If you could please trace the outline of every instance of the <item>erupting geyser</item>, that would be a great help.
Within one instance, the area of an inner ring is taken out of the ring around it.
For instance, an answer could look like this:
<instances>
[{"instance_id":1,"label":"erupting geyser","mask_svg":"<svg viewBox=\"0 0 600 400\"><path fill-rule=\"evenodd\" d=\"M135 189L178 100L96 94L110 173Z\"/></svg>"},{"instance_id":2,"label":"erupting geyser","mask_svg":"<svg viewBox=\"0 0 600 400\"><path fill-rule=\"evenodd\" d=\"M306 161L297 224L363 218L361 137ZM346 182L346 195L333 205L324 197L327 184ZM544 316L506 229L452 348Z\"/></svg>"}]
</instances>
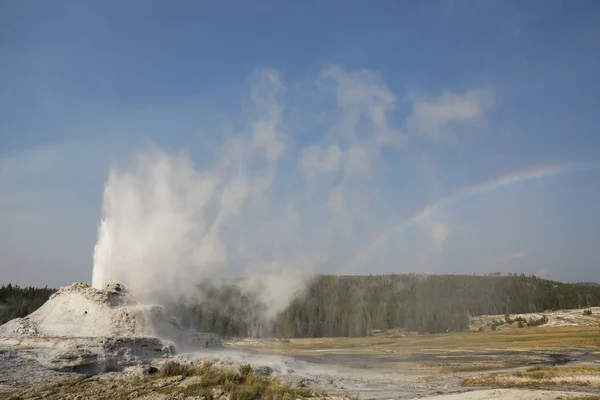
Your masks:
<instances>
[{"instance_id":1,"label":"erupting geyser","mask_svg":"<svg viewBox=\"0 0 600 400\"><path fill-rule=\"evenodd\" d=\"M103 197L103 212L94 253L92 286L99 289L111 282L122 282L140 301L150 303L172 303L184 298L203 296L197 286L205 280L217 281L243 276L242 291L255 293L266 308L266 318L273 317L285 308L305 287L306 278L316 269L343 268L348 257L348 249L355 248L389 220L378 198L377 161L383 148L402 144L403 136L388 117L395 107L395 97L377 73L365 70L348 72L334 65L324 69L313 84L315 92L330 108L314 110L311 102L305 110L292 100L293 110L287 115L282 99L283 93L288 96L278 71L268 69L257 72L252 79L250 101L244 109L244 119L234 120L228 129L210 146L177 153L152 148L137 152L130 163L111 169ZM300 142L293 140L309 125L315 132ZM301 125L293 126L299 114L303 117Z\"/></svg>"}]
</instances>

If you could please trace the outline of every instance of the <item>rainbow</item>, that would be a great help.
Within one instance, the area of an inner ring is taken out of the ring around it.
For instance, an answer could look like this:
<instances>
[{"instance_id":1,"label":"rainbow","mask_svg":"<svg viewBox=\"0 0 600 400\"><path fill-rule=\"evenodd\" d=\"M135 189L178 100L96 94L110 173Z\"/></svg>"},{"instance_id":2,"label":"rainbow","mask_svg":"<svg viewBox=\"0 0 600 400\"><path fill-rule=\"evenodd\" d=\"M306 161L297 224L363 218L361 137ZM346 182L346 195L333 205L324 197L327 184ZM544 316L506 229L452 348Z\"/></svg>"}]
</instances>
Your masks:
<instances>
[{"instance_id":1,"label":"rainbow","mask_svg":"<svg viewBox=\"0 0 600 400\"><path fill-rule=\"evenodd\" d=\"M485 193L520 182L549 177L564 173L596 168L599 164L595 162L588 163L564 164L548 165L515 172L505 175L497 177L485 182L463 188L439 200L426 205L413 214L407 219L389 228L382 231L369 240L356 251L353 255L343 266L341 273L346 273L360 262L365 260L372 251L383 243L394 233L402 233L408 228L417 224L423 221L440 209L477 195Z\"/></svg>"}]
</instances>

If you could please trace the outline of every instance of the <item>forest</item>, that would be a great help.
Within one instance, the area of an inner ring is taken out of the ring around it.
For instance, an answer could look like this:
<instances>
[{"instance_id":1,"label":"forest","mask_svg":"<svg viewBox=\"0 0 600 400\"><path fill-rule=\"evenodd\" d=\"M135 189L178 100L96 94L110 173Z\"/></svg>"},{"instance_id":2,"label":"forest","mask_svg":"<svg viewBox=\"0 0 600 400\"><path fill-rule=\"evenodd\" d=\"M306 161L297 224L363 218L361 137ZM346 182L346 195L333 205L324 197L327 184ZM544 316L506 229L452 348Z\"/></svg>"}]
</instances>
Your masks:
<instances>
[{"instance_id":1,"label":"forest","mask_svg":"<svg viewBox=\"0 0 600 400\"><path fill-rule=\"evenodd\" d=\"M23 287L10 284L0 286L0 324L3 324L12 319L26 316L44 304L48 299L56 290L47 288Z\"/></svg>"},{"instance_id":2,"label":"forest","mask_svg":"<svg viewBox=\"0 0 600 400\"><path fill-rule=\"evenodd\" d=\"M176 304L166 304L167 311L184 327L206 332L216 332L226 337L352 337L369 335L374 329L399 329L422 333L434 333L463 331L468 329L470 317L485 314L513 314L551 310L600 306L600 285L585 283L564 283L518 274L483 276L459 275L394 274L396 275L336 276L319 275L311 279L306 288L285 310L273 318L266 318L266 307L258 299L258 294L245 291L238 280L224 285L206 281L197 287L202 301L183 298ZM41 305L55 291L51 289L20 288L10 285L0 287L0 323L26 315Z\"/></svg>"},{"instance_id":3,"label":"forest","mask_svg":"<svg viewBox=\"0 0 600 400\"><path fill-rule=\"evenodd\" d=\"M217 332L224 336L247 336L251 337L272 336L285 338L298 337L352 337L368 335L375 329L399 329L423 333L436 333L468 330L470 316L486 314L522 313L595 306L600 305L600 287L596 285L563 283L541 279L537 277L513 274L505 276L439 275L399 274L393 275L349 276L317 276L310 281L305 292L301 295L271 321L264 319L265 306L256 300L256 294L242 292L243 285L212 286L207 281L203 285L204 301L194 304L184 300L172 306L171 313L177 316L182 325L201 331Z\"/></svg>"}]
</instances>

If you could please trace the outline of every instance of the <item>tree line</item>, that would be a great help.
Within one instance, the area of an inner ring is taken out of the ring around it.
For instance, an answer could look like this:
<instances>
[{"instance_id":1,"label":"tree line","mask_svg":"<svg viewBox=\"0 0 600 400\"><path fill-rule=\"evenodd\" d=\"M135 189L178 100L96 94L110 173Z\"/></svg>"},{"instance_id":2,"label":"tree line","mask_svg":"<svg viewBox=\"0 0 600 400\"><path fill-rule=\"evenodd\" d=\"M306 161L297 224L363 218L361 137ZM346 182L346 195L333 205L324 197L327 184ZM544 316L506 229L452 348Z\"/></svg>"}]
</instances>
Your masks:
<instances>
[{"instance_id":1,"label":"tree line","mask_svg":"<svg viewBox=\"0 0 600 400\"><path fill-rule=\"evenodd\" d=\"M10 284L0 286L0 324L3 324L14 318L21 318L26 316L44 304L48 299L57 290L49 288L22 287L14 285Z\"/></svg>"},{"instance_id":2,"label":"tree line","mask_svg":"<svg viewBox=\"0 0 600 400\"><path fill-rule=\"evenodd\" d=\"M202 331L217 332L224 336L327 337L344 337L365 336L375 329L400 329L422 333L434 333L464 331L468 329L471 316L487 314L524 313L573 308L580 308L600 305L600 286L587 284L572 284L541 279L537 277L513 274L501 276L395 274L391 275L347 276L316 276L308 284L305 293L298 297L282 312L271 321L264 318L265 306L258 301L255 294L245 292L236 285L217 287L205 282L202 289L204 301L193 303L183 300L170 308L171 313L177 317L184 326Z\"/></svg>"},{"instance_id":3,"label":"tree line","mask_svg":"<svg viewBox=\"0 0 600 400\"><path fill-rule=\"evenodd\" d=\"M352 337L369 335L374 329L399 329L423 333L436 333L468 330L471 316L487 314L512 314L574 308L587 308L600 305L600 286L586 283L565 283L541 279L537 277L513 274L505 276L443 275L396 274L392 275L340 276L319 275L311 279L303 292L282 312L273 318L267 318L267 306L260 302L258 294L241 289L246 286L234 280L227 284L216 284L207 280L198 286L198 301L183 297L178 303L166 305L167 312L176 318L181 326L205 332L215 332L227 337ZM9 285L0 287L0 322L27 315L41 305L53 293L54 289L21 288Z\"/></svg>"}]
</instances>

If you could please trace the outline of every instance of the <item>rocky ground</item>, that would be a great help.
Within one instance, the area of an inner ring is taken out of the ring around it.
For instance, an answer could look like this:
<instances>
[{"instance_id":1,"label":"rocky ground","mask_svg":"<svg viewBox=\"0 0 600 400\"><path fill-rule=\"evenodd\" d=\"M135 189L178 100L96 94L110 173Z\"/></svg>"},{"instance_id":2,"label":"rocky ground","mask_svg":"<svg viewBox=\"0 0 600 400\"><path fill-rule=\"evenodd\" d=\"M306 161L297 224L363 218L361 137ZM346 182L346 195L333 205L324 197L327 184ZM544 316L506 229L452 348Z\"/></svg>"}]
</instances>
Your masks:
<instances>
[{"instance_id":1,"label":"rocky ground","mask_svg":"<svg viewBox=\"0 0 600 400\"><path fill-rule=\"evenodd\" d=\"M98 376L80 375L44 384L40 384L10 393L0 394L0 398L35 399L39 398L52 399L127 399L131 398L163 400L183 399L210 400L251 400L260 398L289 399L312 397L335 399L334 398L302 386L293 386L271 377L259 369L254 370L248 365L225 365L215 366L208 362L186 364L170 361L157 368L138 368L120 374L109 373Z\"/></svg>"}]
</instances>

